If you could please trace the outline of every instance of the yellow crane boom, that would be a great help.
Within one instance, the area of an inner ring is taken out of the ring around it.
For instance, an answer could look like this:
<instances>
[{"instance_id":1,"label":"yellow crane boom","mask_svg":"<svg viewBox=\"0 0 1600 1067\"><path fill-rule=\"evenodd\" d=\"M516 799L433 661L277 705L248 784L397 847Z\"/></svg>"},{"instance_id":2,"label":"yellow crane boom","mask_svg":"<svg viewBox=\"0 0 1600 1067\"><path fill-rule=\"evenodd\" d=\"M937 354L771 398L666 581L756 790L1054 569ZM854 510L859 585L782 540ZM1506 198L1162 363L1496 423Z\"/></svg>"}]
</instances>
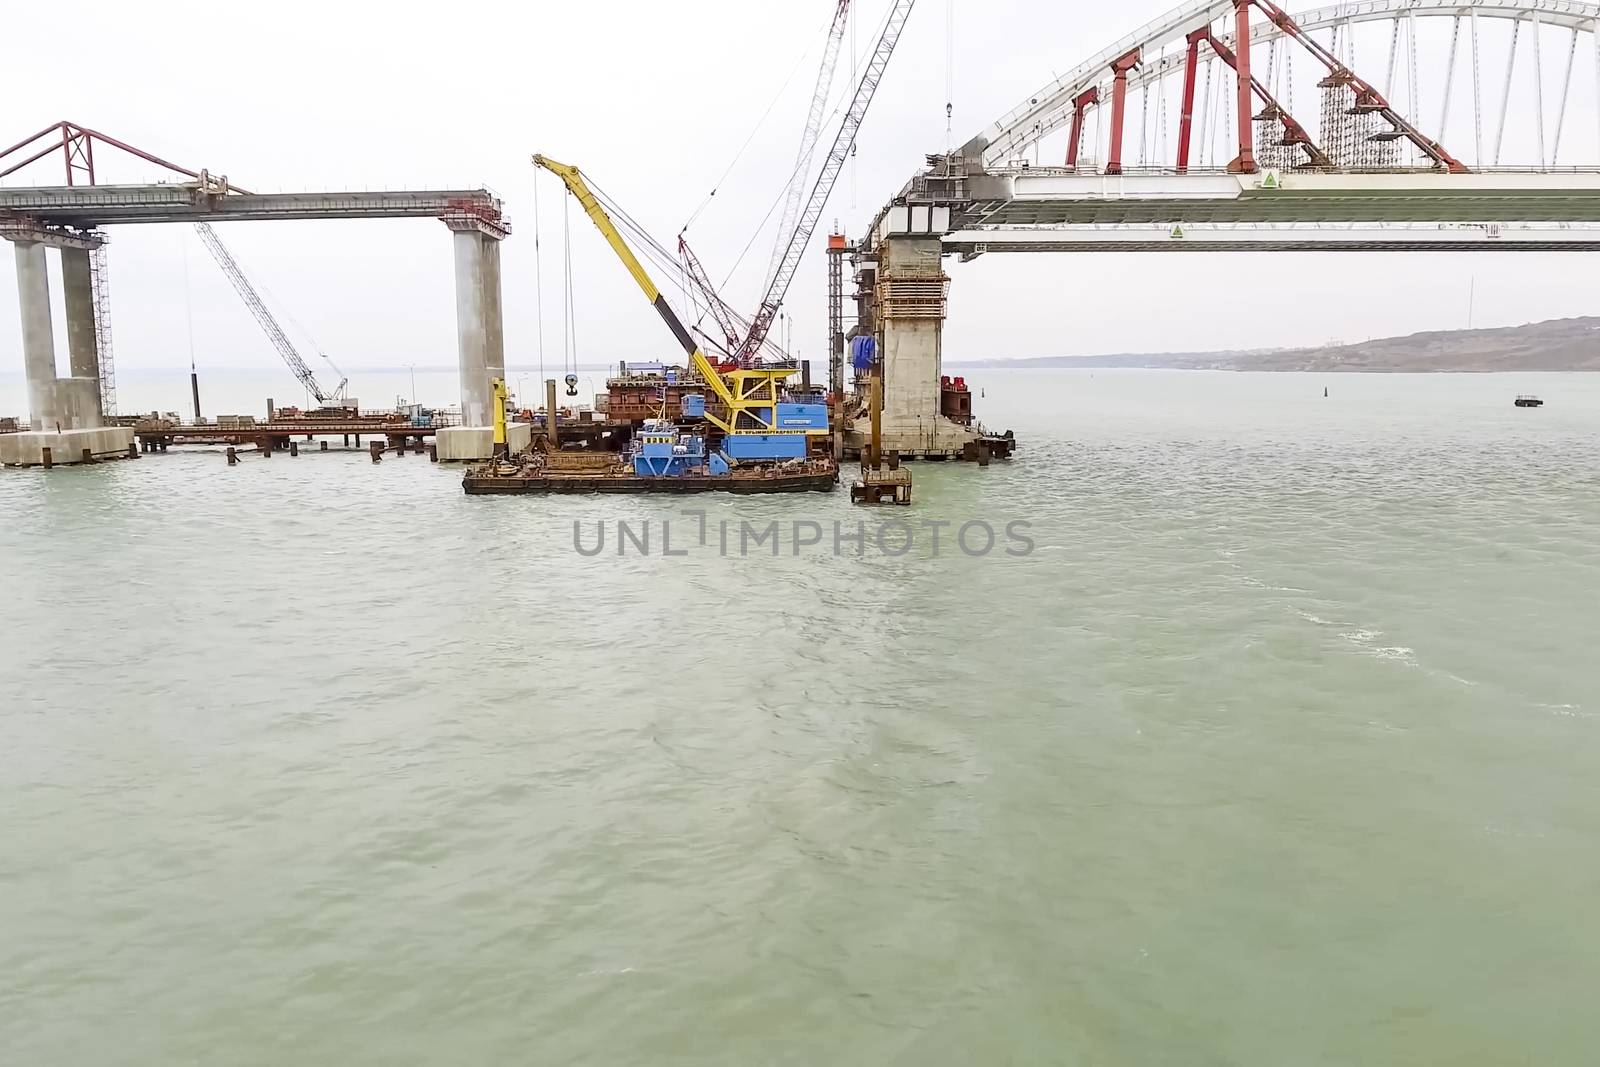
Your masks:
<instances>
[{"instance_id":1,"label":"yellow crane boom","mask_svg":"<svg viewBox=\"0 0 1600 1067\"><path fill-rule=\"evenodd\" d=\"M537 153L532 162L560 178L604 237L688 355L692 366L731 412L742 406L719 373L670 306L582 176L578 168L552 160ZM726 432L734 432L732 426L708 414L708 419Z\"/></svg>"}]
</instances>

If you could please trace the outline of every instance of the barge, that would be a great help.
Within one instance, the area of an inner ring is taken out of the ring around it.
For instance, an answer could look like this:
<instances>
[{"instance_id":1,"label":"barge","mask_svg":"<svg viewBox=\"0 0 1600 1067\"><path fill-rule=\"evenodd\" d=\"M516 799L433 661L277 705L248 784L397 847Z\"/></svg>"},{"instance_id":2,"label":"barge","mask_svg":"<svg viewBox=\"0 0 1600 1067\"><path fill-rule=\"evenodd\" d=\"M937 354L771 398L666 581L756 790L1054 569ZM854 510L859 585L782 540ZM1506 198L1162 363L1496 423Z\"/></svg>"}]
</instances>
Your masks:
<instances>
[{"instance_id":1,"label":"barge","mask_svg":"<svg viewBox=\"0 0 1600 1067\"><path fill-rule=\"evenodd\" d=\"M690 475L668 478L635 475L622 468L598 472L576 472L554 471L519 463L493 464L469 471L462 482L467 495L697 493L718 491L739 494L830 492L839 484L838 468L818 460L797 469L739 470L720 475Z\"/></svg>"},{"instance_id":2,"label":"barge","mask_svg":"<svg viewBox=\"0 0 1600 1067\"><path fill-rule=\"evenodd\" d=\"M720 491L745 494L829 492L839 483L838 466L828 457L805 456L774 462L741 462L708 446L706 433L687 430L666 419L649 419L624 455L537 449L469 470L462 481L467 495L540 494L693 493Z\"/></svg>"}]
</instances>

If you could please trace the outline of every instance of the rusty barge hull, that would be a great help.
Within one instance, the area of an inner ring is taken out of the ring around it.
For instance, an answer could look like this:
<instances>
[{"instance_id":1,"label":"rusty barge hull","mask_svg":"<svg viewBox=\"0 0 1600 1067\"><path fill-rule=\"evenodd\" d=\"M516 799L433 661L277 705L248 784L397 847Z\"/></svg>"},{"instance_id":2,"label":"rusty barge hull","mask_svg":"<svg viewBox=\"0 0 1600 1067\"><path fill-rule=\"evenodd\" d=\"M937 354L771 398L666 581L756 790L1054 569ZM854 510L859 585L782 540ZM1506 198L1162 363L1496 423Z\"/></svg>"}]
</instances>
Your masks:
<instances>
[{"instance_id":1,"label":"rusty barge hull","mask_svg":"<svg viewBox=\"0 0 1600 1067\"><path fill-rule=\"evenodd\" d=\"M495 475L472 472L465 476L462 487L468 495L573 494L635 494L648 493L689 494L709 492L727 492L739 494L762 494L816 492L832 492L838 483L837 473L825 474L809 472L758 477L718 476L698 476L653 478L634 475L598 475L554 476L538 474Z\"/></svg>"}]
</instances>

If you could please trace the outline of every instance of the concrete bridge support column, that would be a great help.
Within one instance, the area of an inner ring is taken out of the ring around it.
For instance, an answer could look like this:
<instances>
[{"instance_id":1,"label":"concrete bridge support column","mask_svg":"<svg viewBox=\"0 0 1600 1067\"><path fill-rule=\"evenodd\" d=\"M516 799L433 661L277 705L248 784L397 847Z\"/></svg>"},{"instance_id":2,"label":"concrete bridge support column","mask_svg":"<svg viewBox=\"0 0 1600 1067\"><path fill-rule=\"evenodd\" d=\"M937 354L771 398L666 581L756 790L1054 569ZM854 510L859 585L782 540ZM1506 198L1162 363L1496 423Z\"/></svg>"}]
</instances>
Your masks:
<instances>
[{"instance_id":1,"label":"concrete bridge support column","mask_svg":"<svg viewBox=\"0 0 1600 1067\"><path fill-rule=\"evenodd\" d=\"M56 372L53 327L45 245L37 243L18 242L14 244L24 360L31 426L34 430L54 429L58 416L55 401Z\"/></svg>"},{"instance_id":2,"label":"concrete bridge support column","mask_svg":"<svg viewBox=\"0 0 1600 1067\"><path fill-rule=\"evenodd\" d=\"M959 457L967 442L976 438L975 431L944 418L941 411L942 337L949 281L942 268L943 250L939 235L921 234L886 237L878 246L874 305L876 336L884 374L883 446L909 457ZM857 451L864 430L858 427L847 442L847 450Z\"/></svg>"},{"instance_id":3,"label":"concrete bridge support column","mask_svg":"<svg viewBox=\"0 0 1600 1067\"><path fill-rule=\"evenodd\" d=\"M462 418L464 426L478 427L492 425L492 379L504 376L504 360L499 241L480 232L459 230L454 233L455 275Z\"/></svg>"},{"instance_id":4,"label":"concrete bridge support column","mask_svg":"<svg viewBox=\"0 0 1600 1067\"><path fill-rule=\"evenodd\" d=\"M884 415L886 425L927 420L938 414L940 397L939 382L942 365L942 333L945 314L945 292L948 281L942 270L941 240L934 238L894 238L885 243L880 264L880 291L882 295L881 352L884 369L885 394Z\"/></svg>"},{"instance_id":5,"label":"concrete bridge support column","mask_svg":"<svg viewBox=\"0 0 1600 1067\"><path fill-rule=\"evenodd\" d=\"M94 383L92 400L84 396L78 416L79 421L75 421L75 428L97 427L103 424L100 396L100 371L90 258L92 253L86 248L62 248L61 257L69 360L72 379L88 379Z\"/></svg>"},{"instance_id":6,"label":"concrete bridge support column","mask_svg":"<svg viewBox=\"0 0 1600 1067\"><path fill-rule=\"evenodd\" d=\"M493 229L474 217L445 217L445 223L453 232L462 423L461 427L443 429L435 436L441 460L473 460L490 458L493 450L493 379L505 377L500 243L505 231Z\"/></svg>"},{"instance_id":7,"label":"concrete bridge support column","mask_svg":"<svg viewBox=\"0 0 1600 1067\"><path fill-rule=\"evenodd\" d=\"M79 240L63 241L48 233L41 241L13 239L31 427L28 432L0 435L0 466L41 466L48 454L51 466L129 456L135 435L130 427L105 427L102 410L92 282L88 249L76 246ZM70 377L57 377L46 248L52 240L61 248L71 370Z\"/></svg>"}]
</instances>

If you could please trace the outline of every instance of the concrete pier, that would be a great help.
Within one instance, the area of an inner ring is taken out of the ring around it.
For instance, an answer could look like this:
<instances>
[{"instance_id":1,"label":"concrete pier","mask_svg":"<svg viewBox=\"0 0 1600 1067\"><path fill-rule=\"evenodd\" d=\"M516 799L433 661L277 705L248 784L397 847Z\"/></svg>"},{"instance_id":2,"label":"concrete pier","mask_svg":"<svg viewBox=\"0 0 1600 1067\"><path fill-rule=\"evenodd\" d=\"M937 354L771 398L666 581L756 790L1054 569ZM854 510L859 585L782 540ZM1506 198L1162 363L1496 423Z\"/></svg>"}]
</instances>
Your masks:
<instances>
[{"instance_id":1,"label":"concrete pier","mask_svg":"<svg viewBox=\"0 0 1600 1067\"><path fill-rule=\"evenodd\" d=\"M443 221L453 234L462 426L440 430L436 438L440 460L470 461L488 459L493 453L494 380L505 376L500 243L507 231L503 225L470 213L444 216Z\"/></svg>"},{"instance_id":2,"label":"concrete pier","mask_svg":"<svg viewBox=\"0 0 1600 1067\"><path fill-rule=\"evenodd\" d=\"M944 321L944 288L948 281L943 272L941 241L938 237L893 239L885 243L879 266L884 295L880 305L883 368L886 387L884 413L886 425L900 425L926 419L939 411L939 380L942 364L942 332Z\"/></svg>"},{"instance_id":3,"label":"concrete pier","mask_svg":"<svg viewBox=\"0 0 1600 1067\"><path fill-rule=\"evenodd\" d=\"M475 229L454 229L455 272L462 421L466 427L482 427L492 424L492 380L504 377L504 352L499 239Z\"/></svg>"},{"instance_id":4,"label":"concrete pier","mask_svg":"<svg viewBox=\"0 0 1600 1067\"><path fill-rule=\"evenodd\" d=\"M98 379L100 375L91 266L91 251L83 248L64 248L60 251L63 283L69 363L72 377Z\"/></svg>"},{"instance_id":5,"label":"concrete pier","mask_svg":"<svg viewBox=\"0 0 1600 1067\"><path fill-rule=\"evenodd\" d=\"M60 243L71 375L58 378L45 242L14 240L25 371L30 409L30 431L0 436L0 464L26 466L71 464L129 455L135 436L132 428L104 427L89 247L73 242Z\"/></svg>"},{"instance_id":6,"label":"concrete pier","mask_svg":"<svg viewBox=\"0 0 1600 1067\"><path fill-rule=\"evenodd\" d=\"M941 411L942 333L946 315L949 280L942 268L943 247L936 234L890 235L881 241L876 265L859 281L867 292L857 294L862 329L876 334L884 374L883 448L908 457L959 458L969 443L979 440L978 431L945 418ZM851 427L844 443L847 452L859 452L871 433L864 418Z\"/></svg>"},{"instance_id":7,"label":"concrete pier","mask_svg":"<svg viewBox=\"0 0 1600 1067\"><path fill-rule=\"evenodd\" d=\"M31 427L36 430L54 427L54 392L56 373L52 316L45 245L19 242L14 245L25 371L29 403Z\"/></svg>"}]
</instances>

